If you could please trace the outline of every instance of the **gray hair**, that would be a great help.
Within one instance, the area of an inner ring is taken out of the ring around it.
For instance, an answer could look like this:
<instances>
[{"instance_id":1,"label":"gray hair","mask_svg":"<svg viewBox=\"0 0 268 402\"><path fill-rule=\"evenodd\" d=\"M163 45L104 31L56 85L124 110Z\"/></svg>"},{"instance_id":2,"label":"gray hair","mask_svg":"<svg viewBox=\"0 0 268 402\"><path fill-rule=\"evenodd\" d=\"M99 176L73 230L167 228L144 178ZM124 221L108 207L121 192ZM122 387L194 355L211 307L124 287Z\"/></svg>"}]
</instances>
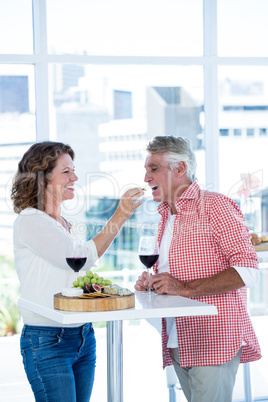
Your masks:
<instances>
[{"instance_id":1,"label":"gray hair","mask_svg":"<svg viewBox=\"0 0 268 402\"><path fill-rule=\"evenodd\" d=\"M175 168L179 162L183 161L186 165L186 174L188 179L192 182L196 180L196 160L195 155L191 147L190 140L181 137L165 136L157 136L150 140L146 147L147 152L154 154L167 154L166 160L169 164L171 171Z\"/></svg>"}]
</instances>

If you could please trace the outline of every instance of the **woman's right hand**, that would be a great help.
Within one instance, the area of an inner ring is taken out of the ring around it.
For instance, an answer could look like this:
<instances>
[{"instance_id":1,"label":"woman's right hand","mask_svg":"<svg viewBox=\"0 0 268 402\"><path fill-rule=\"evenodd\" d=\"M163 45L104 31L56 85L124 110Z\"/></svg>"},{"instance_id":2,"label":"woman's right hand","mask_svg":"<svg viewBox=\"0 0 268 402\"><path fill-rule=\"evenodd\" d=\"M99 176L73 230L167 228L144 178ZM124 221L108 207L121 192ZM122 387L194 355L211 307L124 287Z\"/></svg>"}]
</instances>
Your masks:
<instances>
[{"instance_id":1,"label":"woman's right hand","mask_svg":"<svg viewBox=\"0 0 268 402\"><path fill-rule=\"evenodd\" d=\"M134 212L142 203L142 201L137 201L137 199L141 197L144 193L141 189L137 188L134 188L127 190L123 195L116 210L115 215L116 216L120 217L126 220L132 216Z\"/></svg>"},{"instance_id":2,"label":"woman's right hand","mask_svg":"<svg viewBox=\"0 0 268 402\"><path fill-rule=\"evenodd\" d=\"M138 188L134 188L126 191L122 197L116 210L114 214L106 224L99 234L93 239L97 249L99 259L108 248L124 224L128 218L130 218L134 212L142 203L142 201L136 201L144 194L142 190Z\"/></svg>"}]
</instances>

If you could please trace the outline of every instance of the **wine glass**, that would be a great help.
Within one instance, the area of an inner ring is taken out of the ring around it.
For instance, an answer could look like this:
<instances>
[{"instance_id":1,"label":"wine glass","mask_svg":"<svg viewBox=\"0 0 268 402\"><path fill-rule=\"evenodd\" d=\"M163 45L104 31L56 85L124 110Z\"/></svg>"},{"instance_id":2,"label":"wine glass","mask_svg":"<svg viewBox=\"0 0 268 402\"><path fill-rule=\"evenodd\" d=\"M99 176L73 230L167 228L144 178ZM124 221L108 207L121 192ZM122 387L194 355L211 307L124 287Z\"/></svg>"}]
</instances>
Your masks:
<instances>
[{"instance_id":1,"label":"wine glass","mask_svg":"<svg viewBox=\"0 0 268 402\"><path fill-rule=\"evenodd\" d=\"M159 248L157 238L154 236L142 236L141 238L140 236L139 247L138 252L140 260L147 268L147 272L148 278L149 280L150 269L157 261L159 257ZM148 292L150 292L150 288L148 284Z\"/></svg>"},{"instance_id":2,"label":"wine glass","mask_svg":"<svg viewBox=\"0 0 268 402\"><path fill-rule=\"evenodd\" d=\"M87 259L86 244L84 241L80 240L73 240L67 245L66 254L66 261L70 268L75 272L76 276L76 281L78 277L78 273L80 270L85 264Z\"/></svg>"}]
</instances>

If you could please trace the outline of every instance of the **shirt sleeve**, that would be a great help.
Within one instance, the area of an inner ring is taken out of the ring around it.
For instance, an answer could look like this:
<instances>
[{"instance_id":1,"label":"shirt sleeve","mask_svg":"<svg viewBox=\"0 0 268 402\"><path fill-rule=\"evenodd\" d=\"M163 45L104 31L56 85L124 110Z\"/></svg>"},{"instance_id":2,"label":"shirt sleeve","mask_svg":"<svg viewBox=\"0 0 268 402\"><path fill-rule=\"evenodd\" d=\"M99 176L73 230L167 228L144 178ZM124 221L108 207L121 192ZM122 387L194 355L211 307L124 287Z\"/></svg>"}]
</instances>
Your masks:
<instances>
[{"instance_id":1,"label":"shirt sleeve","mask_svg":"<svg viewBox=\"0 0 268 402\"><path fill-rule=\"evenodd\" d=\"M223 254L227 260L230 267L245 267L258 269L258 258L250 239L250 234L245 222L244 216L236 203L229 198L222 195L219 195L213 199L213 204L211 207L210 223L214 238L221 248Z\"/></svg>"},{"instance_id":2,"label":"shirt sleeve","mask_svg":"<svg viewBox=\"0 0 268 402\"><path fill-rule=\"evenodd\" d=\"M239 274L245 284L246 287L248 288L253 287L258 283L260 275L260 271L256 269L252 269L247 267L239 267L233 266L233 267Z\"/></svg>"},{"instance_id":3,"label":"shirt sleeve","mask_svg":"<svg viewBox=\"0 0 268 402\"><path fill-rule=\"evenodd\" d=\"M46 260L51 264L63 269L67 269L66 256L66 252L68 243L73 241L72 237L55 221L55 223L48 218L39 213L33 213L31 214L23 215L18 223L18 233L20 245L29 249L35 254ZM91 240L86 243L87 251L87 262L83 269L89 269L96 261L98 257L96 247L94 241Z\"/></svg>"}]
</instances>

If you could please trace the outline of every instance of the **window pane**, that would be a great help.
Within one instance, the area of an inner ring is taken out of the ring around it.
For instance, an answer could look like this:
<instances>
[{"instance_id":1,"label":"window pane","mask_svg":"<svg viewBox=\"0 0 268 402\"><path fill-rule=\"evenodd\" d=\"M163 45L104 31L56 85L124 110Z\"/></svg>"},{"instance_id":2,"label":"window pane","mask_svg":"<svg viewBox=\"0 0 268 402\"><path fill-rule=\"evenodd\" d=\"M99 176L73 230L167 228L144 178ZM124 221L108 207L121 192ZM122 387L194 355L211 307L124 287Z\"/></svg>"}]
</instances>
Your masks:
<instances>
[{"instance_id":1,"label":"window pane","mask_svg":"<svg viewBox=\"0 0 268 402\"><path fill-rule=\"evenodd\" d=\"M261 135L265 135L266 137L267 133L267 128L260 128L260 130L259 134Z\"/></svg>"},{"instance_id":2,"label":"window pane","mask_svg":"<svg viewBox=\"0 0 268 402\"><path fill-rule=\"evenodd\" d=\"M32 20L32 0L9 0L7 1L1 1L0 4L0 53L9 54L15 53L16 54L20 54L33 53L33 43Z\"/></svg>"},{"instance_id":3,"label":"window pane","mask_svg":"<svg viewBox=\"0 0 268 402\"><path fill-rule=\"evenodd\" d=\"M260 232L268 231L268 222L266 218L268 211L268 168L267 159L268 139L267 135L268 123L267 115L268 97L268 88L267 83L268 67L243 67L219 67L219 89L220 99L219 127L229 131L229 136L219 136L220 168L220 191L234 198L242 208L246 216L250 230ZM250 194L237 192L242 186L249 187L240 174L247 174L251 183ZM255 176L258 178L255 183Z\"/></svg>"},{"instance_id":4,"label":"window pane","mask_svg":"<svg viewBox=\"0 0 268 402\"><path fill-rule=\"evenodd\" d=\"M34 77L34 70L33 66L19 65L0 65L0 250L2 246L7 247L5 242L9 240L12 244L12 224L15 217L13 213L10 198L11 181L17 168L18 163L23 154L32 142L36 141L35 118Z\"/></svg>"},{"instance_id":5,"label":"window pane","mask_svg":"<svg viewBox=\"0 0 268 402\"><path fill-rule=\"evenodd\" d=\"M229 134L229 130L227 129L220 129L219 131L221 136L228 136Z\"/></svg>"},{"instance_id":6,"label":"window pane","mask_svg":"<svg viewBox=\"0 0 268 402\"><path fill-rule=\"evenodd\" d=\"M153 0L97 0L65 0L64 5L64 14L62 8L62 0L47 0L48 42L49 53L66 54L116 55L173 56L200 56L202 52L202 0L161 0L157 1Z\"/></svg>"},{"instance_id":7,"label":"window pane","mask_svg":"<svg viewBox=\"0 0 268 402\"><path fill-rule=\"evenodd\" d=\"M242 134L242 130L239 128L235 128L234 131L234 135L237 136L241 136Z\"/></svg>"},{"instance_id":8,"label":"window pane","mask_svg":"<svg viewBox=\"0 0 268 402\"><path fill-rule=\"evenodd\" d=\"M247 128L247 136L254 136L254 129L250 128Z\"/></svg>"},{"instance_id":9,"label":"window pane","mask_svg":"<svg viewBox=\"0 0 268 402\"><path fill-rule=\"evenodd\" d=\"M56 132L58 140L69 143L76 152L75 165L79 179L78 183L87 193L85 209L89 227L84 229L89 237L93 236L110 216L116 207L119 198L128 187L135 186L144 187L144 151L147 140L157 135L170 135L188 137L191 141L197 157L198 169L197 177L201 186L205 184L204 175L205 169L203 139L203 71L201 67L120 66L83 66L62 65L56 64L51 69L51 84L54 95L54 102L51 106L56 127L51 127L51 131ZM146 201L141 209L128 221L103 259L111 267L133 266L140 269L140 264L137 258L137 241L142 232L155 229L159 218L156 211L157 205L151 198L151 193L149 189L146 193ZM68 215L76 217L74 206ZM53 84L52 77L58 77L57 85ZM76 205L79 215L81 203ZM65 74L67 68L69 73Z\"/></svg>"},{"instance_id":10,"label":"window pane","mask_svg":"<svg viewBox=\"0 0 268 402\"><path fill-rule=\"evenodd\" d=\"M12 143L31 142L35 141L36 136L35 121L35 100L34 77L34 67L25 65L0 65L0 130L1 134L0 143Z\"/></svg>"},{"instance_id":11,"label":"window pane","mask_svg":"<svg viewBox=\"0 0 268 402\"><path fill-rule=\"evenodd\" d=\"M267 21L268 9L268 2L263 0L218 0L218 48L220 56L268 56L268 47L267 43L268 29Z\"/></svg>"}]
</instances>

